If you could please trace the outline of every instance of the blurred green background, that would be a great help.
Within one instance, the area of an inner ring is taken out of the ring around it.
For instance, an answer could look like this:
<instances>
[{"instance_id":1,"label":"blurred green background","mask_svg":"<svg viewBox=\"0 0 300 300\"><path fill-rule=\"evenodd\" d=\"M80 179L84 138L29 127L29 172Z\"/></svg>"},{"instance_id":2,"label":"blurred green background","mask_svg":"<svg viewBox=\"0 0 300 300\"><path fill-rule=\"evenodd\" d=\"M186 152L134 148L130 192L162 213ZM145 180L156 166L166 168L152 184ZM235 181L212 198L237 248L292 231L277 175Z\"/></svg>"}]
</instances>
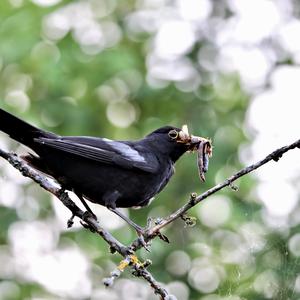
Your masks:
<instances>
[{"instance_id":1,"label":"blurred green background","mask_svg":"<svg viewBox=\"0 0 300 300\"><path fill-rule=\"evenodd\" d=\"M138 139L160 126L168 124L181 127L185 123L193 134L213 138L214 153L204 185L198 178L195 154L187 154L177 163L175 175L167 187L150 206L141 210L125 210L138 224L144 225L148 216L161 217L168 215L186 202L191 192L200 193L218 183L248 163L262 157L299 134L298 107L299 92L297 83L300 45L296 38L300 32L298 3L294 1L227 1L193 0L181 1L153 0L112 1L4 0L0 2L0 107L42 128L64 135L88 135L119 139ZM298 204L299 192L299 152L289 163L285 158L277 164L272 164L269 174L276 176L276 182L268 175L242 177L237 183L239 190L225 189L191 210L189 214L197 218L196 226L188 228L181 219L171 224L164 232L172 242L168 245L159 240L153 240L150 254L142 250L138 253L142 259L150 258L154 263L149 269L179 300L300 299L300 237L299 233L300 209ZM99 237L81 228L77 220L74 228L66 230L66 222L70 214L59 202L29 180L24 178L1 160L0 195L0 299L158 299L147 284L125 272L111 289L104 289L102 281L120 260L120 256L110 254L108 247ZM92 206L103 226L124 243L129 244L135 237L135 232L104 208ZM23 153L24 149L1 133L0 147ZM297 99L293 102L277 102L275 95L282 100ZM283 90L292 93L285 98L278 92Z\"/></svg>"}]
</instances>

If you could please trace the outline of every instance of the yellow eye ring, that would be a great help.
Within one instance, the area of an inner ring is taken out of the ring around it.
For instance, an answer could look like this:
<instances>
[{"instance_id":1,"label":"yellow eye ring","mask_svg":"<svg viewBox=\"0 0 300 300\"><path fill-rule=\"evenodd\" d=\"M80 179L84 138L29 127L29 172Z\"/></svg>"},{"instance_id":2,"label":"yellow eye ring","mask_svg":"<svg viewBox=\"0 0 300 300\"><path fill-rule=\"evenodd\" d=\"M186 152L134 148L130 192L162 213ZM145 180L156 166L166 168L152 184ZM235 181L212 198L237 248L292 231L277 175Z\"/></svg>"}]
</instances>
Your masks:
<instances>
[{"instance_id":1,"label":"yellow eye ring","mask_svg":"<svg viewBox=\"0 0 300 300\"><path fill-rule=\"evenodd\" d=\"M179 133L174 129L170 131L169 130L168 136L172 139L174 140L178 138Z\"/></svg>"}]
</instances>

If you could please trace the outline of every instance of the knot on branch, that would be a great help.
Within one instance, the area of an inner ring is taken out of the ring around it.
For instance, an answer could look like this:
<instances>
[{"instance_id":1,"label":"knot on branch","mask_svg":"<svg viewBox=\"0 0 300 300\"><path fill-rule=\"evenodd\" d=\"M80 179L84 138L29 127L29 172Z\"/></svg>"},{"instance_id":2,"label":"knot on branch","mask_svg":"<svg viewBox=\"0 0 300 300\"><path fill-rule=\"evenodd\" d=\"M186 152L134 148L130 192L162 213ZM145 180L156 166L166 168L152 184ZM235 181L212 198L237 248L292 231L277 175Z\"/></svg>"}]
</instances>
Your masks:
<instances>
[{"instance_id":1,"label":"knot on branch","mask_svg":"<svg viewBox=\"0 0 300 300\"><path fill-rule=\"evenodd\" d=\"M197 193L194 192L190 194L190 199L189 201L192 207L193 206L196 204L197 197Z\"/></svg>"}]
</instances>

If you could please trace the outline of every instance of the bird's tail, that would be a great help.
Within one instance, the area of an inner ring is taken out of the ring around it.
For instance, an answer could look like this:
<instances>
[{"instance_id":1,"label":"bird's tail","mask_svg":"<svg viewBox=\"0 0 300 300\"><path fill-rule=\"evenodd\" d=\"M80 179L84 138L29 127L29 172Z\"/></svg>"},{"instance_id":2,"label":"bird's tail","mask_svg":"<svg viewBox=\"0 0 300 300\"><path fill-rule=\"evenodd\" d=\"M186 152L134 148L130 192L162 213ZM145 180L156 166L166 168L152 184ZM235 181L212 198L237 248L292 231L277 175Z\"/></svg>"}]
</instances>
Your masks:
<instances>
[{"instance_id":1,"label":"bird's tail","mask_svg":"<svg viewBox=\"0 0 300 300\"><path fill-rule=\"evenodd\" d=\"M41 137L47 137L52 136L52 134L35 127L24 121L5 111L0 108L0 130L6 133L12 138L17 141L27 146L31 147L34 143L34 138Z\"/></svg>"}]
</instances>

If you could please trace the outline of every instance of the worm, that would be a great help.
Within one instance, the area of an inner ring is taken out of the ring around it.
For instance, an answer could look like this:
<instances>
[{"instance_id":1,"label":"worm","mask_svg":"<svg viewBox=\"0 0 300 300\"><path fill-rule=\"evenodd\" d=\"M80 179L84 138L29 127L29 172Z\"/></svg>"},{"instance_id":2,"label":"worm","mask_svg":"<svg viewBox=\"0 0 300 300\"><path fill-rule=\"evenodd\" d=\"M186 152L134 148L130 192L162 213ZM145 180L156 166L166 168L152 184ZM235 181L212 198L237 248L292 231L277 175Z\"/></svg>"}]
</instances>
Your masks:
<instances>
[{"instance_id":1,"label":"worm","mask_svg":"<svg viewBox=\"0 0 300 300\"><path fill-rule=\"evenodd\" d=\"M211 154L211 146L209 142L207 141L201 141L197 149L197 160L199 176L201 180L201 181L205 182L205 174L208 170L209 162L209 158Z\"/></svg>"},{"instance_id":2,"label":"worm","mask_svg":"<svg viewBox=\"0 0 300 300\"><path fill-rule=\"evenodd\" d=\"M204 170L204 147L205 143L201 141L199 144L197 151L197 159L198 169L200 180L204 182L205 181Z\"/></svg>"},{"instance_id":3,"label":"worm","mask_svg":"<svg viewBox=\"0 0 300 300\"><path fill-rule=\"evenodd\" d=\"M206 173L208 171L209 163L210 152L209 147L210 147L208 143L205 143L204 147L203 158L203 172Z\"/></svg>"}]
</instances>

